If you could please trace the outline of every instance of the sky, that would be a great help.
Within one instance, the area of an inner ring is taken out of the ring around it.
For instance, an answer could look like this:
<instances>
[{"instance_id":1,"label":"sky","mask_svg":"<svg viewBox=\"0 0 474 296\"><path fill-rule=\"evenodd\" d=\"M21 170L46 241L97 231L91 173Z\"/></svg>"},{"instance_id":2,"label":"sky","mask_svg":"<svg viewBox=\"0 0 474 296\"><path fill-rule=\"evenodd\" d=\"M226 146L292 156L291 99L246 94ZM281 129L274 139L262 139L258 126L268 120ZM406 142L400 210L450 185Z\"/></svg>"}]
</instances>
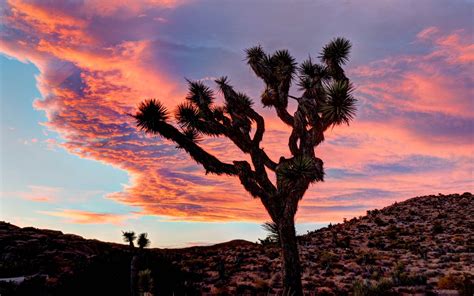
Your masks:
<instances>
[{"instance_id":1,"label":"sky","mask_svg":"<svg viewBox=\"0 0 474 296\"><path fill-rule=\"evenodd\" d=\"M264 86L246 64L244 50L259 43L268 53L287 48L300 63L309 56L317 60L321 48L334 37L342 36L351 40L353 46L346 72L356 86L357 116L352 125L336 127L327 132L325 142L316 148L317 156L325 161L326 181L311 186L300 204L297 216L297 229L299 233L364 214L369 209L379 208L419 195L473 191L473 90L474 30L472 1L422 0L382 1L282 1L104 0L44 1L0 0L1 21L0 66L0 219L17 225L56 229L90 238L120 242L122 229L148 233L154 247L182 247L220 242L238 238L254 241L266 235L259 225L269 219L260 203L245 192L236 178L208 175L173 143L138 131L128 113L135 113L138 103L149 98L159 99L171 110L185 98L187 92L185 79L200 80L215 89L214 78L226 75L237 89L251 95L258 111L265 116L267 130L262 146L273 159L290 155L286 144L290 130L277 119L274 110L262 108L259 97ZM244 157L229 141L220 138L205 140L202 145L227 162Z\"/></svg>"}]
</instances>

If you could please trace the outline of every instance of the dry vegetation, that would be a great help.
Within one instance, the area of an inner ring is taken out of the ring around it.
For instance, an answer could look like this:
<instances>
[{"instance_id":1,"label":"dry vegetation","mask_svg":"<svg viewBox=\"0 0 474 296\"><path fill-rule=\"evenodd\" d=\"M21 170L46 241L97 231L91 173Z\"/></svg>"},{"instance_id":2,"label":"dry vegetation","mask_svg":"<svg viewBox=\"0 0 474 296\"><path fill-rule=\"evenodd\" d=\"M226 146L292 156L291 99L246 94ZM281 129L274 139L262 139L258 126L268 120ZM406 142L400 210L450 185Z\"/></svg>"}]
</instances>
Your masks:
<instances>
[{"instance_id":1,"label":"dry vegetation","mask_svg":"<svg viewBox=\"0 0 474 296\"><path fill-rule=\"evenodd\" d=\"M303 283L305 291L314 295L343 295L347 294L362 295L384 295L409 293L457 295L458 291L469 289L472 296L472 282L474 275L474 200L471 194L460 194L417 197L379 210L368 211L366 216L318 230L299 237L301 260L303 267ZM200 274L203 280L198 284L201 290L214 294L220 293L226 294L266 292L276 293L281 289L279 276L280 263L278 246L269 244L265 246L247 243L236 243L211 247L183 249L174 255L174 263L187 270Z\"/></svg>"},{"instance_id":2,"label":"dry vegetation","mask_svg":"<svg viewBox=\"0 0 474 296\"><path fill-rule=\"evenodd\" d=\"M474 261L474 198L470 193L418 197L378 210L368 211L367 215L309 233L298 237L303 271L303 286L307 295L473 295ZM44 292L35 295L61 295L61 291L72 291L65 285L70 282L76 286L75 291L80 291L79 287L88 287L83 282L95 285L95 280L102 288L101 293L109 293L113 287L117 291L128 291L129 254L127 246L84 239L78 236L63 234L57 231L41 230L29 227L19 228L7 223L0 223L0 278L38 274L46 277ZM192 291L209 295L275 295L281 292L280 257L278 246L272 243L264 245L238 240L207 247L195 247L183 249L150 249L147 256L154 267L152 271L158 295L166 295L163 289L187 291L187 295L194 295ZM11 287L0 286L1 295L8 295L7 291L13 291ZM179 276L179 281L171 281ZM35 285L42 285L38 280Z\"/></svg>"}]
</instances>

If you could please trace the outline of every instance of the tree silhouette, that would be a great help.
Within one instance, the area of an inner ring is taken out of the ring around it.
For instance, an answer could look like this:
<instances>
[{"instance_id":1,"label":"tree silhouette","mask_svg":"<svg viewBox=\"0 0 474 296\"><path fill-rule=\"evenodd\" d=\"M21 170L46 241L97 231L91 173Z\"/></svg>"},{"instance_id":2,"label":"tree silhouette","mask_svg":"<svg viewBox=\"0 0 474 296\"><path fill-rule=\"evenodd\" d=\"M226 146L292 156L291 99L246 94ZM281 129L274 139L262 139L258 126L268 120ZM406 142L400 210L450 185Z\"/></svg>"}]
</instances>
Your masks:
<instances>
[{"instance_id":1,"label":"tree silhouette","mask_svg":"<svg viewBox=\"0 0 474 296\"><path fill-rule=\"evenodd\" d=\"M136 238L136 236L135 232L131 231L125 231L127 232L122 231L122 236L124 241L128 243L131 248L134 248L134 242Z\"/></svg>"},{"instance_id":2,"label":"tree silhouette","mask_svg":"<svg viewBox=\"0 0 474 296\"><path fill-rule=\"evenodd\" d=\"M133 296L137 295L137 287L138 267L138 261L139 259L136 253L136 248L135 250L134 242L137 237L134 231L128 231L126 232L122 231L122 236L124 241L129 243L131 254L132 252L132 258L130 264L130 295Z\"/></svg>"},{"instance_id":3,"label":"tree silhouette","mask_svg":"<svg viewBox=\"0 0 474 296\"><path fill-rule=\"evenodd\" d=\"M150 241L147 236L147 233L141 233L138 238L137 243L139 247L140 250L142 250L150 245Z\"/></svg>"},{"instance_id":4,"label":"tree silhouette","mask_svg":"<svg viewBox=\"0 0 474 296\"><path fill-rule=\"evenodd\" d=\"M133 115L139 128L150 134L157 134L176 143L180 149L184 149L195 161L203 166L206 172L218 175L224 174L238 177L244 188L254 197L260 199L272 220L278 227L281 250L284 288L289 293L302 296L301 273L294 223L294 218L300 201L311 183L324 180L323 161L316 156L314 149L324 141L324 133L331 127L350 122L355 115L355 100L352 94L354 88L341 67L348 61L351 43L343 38L335 38L324 47L319 57L323 64L314 63L310 57L299 65L287 50L279 50L272 54L266 54L260 45L246 50L247 62L253 71L266 85L261 97L262 106L274 108L278 116L291 130L288 145L292 155L289 159L282 156L277 162L271 159L260 145L265 131L264 118L253 109L253 101L246 95L233 89L226 76L216 80L218 88L223 95L225 102L223 106L215 106L214 101L214 92L200 81L189 81L189 92L184 103L178 106L175 115L177 125L172 124L166 107L156 100L152 99L142 102L137 113ZM217 137L221 136L229 138L240 150L250 156L251 162L243 160L236 160L231 163L223 162L202 148L198 143L203 136ZM289 95L290 88L295 79L301 96ZM297 108L293 115L288 111L288 99L296 100ZM268 173L275 174L276 180L275 184L270 180Z\"/></svg>"}]
</instances>

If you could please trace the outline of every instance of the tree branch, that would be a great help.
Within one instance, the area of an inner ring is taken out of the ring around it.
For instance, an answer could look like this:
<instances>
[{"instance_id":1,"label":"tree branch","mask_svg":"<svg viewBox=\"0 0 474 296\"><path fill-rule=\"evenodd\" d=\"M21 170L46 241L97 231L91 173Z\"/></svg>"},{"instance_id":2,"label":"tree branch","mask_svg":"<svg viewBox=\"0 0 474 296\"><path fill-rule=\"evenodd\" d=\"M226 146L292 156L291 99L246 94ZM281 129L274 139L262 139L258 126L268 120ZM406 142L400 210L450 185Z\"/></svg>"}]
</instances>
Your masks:
<instances>
[{"instance_id":1,"label":"tree branch","mask_svg":"<svg viewBox=\"0 0 474 296\"><path fill-rule=\"evenodd\" d=\"M167 139L171 140L179 145L179 147L184 149L193 159L204 167L207 173L211 173L219 175L223 174L232 175L237 175L237 171L234 165L222 162L214 156L210 154L198 145L172 125L165 122L165 120L156 119L145 117L144 113L147 110L140 110L142 111L133 116L136 120L138 125L141 129L151 133L158 134Z\"/></svg>"},{"instance_id":2,"label":"tree branch","mask_svg":"<svg viewBox=\"0 0 474 296\"><path fill-rule=\"evenodd\" d=\"M276 111L279 118L285 123L290 126L293 126L294 122L293 116L287 111L286 107L280 106L282 107L276 106L275 107Z\"/></svg>"}]
</instances>

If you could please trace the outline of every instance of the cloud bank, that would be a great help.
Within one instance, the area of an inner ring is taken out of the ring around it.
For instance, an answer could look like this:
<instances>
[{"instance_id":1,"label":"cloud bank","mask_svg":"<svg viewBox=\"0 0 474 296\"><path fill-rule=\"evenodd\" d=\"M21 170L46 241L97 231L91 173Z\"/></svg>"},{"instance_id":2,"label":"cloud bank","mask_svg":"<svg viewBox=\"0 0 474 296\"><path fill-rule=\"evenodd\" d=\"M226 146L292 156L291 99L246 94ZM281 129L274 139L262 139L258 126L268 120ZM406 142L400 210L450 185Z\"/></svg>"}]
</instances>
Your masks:
<instances>
[{"instance_id":1,"label":"cloud bank","mask_svg":"<svg viewBox=\"0 0 474 296\"><path fill-rule=\"evenodd\" d=\"M141 215L159 215L171 220L202 221L261 221L267 218L262 206L245 192L235 178L209 176L171 143L137 132L129 113L133 113L138 103L146 98L159 98L171 109L186 96L183 75L193 79L211 80L213 76L229 75L235 85L253 96L259 109L267 117L267 131L263 145L271 156L288 155L288 149L281 144L287 142L288 131L271 110L262 110L257 94L261 91L261 85L242 62L244 48L257 38L263 38L262 44L273 50L286 42L277 43L277 28L267 35L268 28L256 25L256 32L243 30L245 22L229 12L225 3L221 16L211 9L195 13L203 20L194 28L190 26L189 9L198 4L179 1L28 1L12 0L6 2L2 11L3 24L0 51L21 61L34 63L40 72L36 82L43 98L35 100L34 107L45 112L47 119L44 125L60 134L63 140L59 145L71 153L112 165L129 173L131 182L120 191L108 194L109 199L138 207ZM348 30L349 38L355 43L353 56L363 62L349 65L348 74L356 82L359 102L358 119L349 127L336 128L328 133L326 142L316 150L325 163L328 175L325 182L311 187L301 205L298 218L302 222L333 221L363 213L368 208L378 207L416 195L472 189L473 152L472 63L474 58L473 31L440 23L434 26L426 26L403 36L399 44L388 37L372 37L370 44L374 45L388 38L389 48L379 53L364 54L366 36ZM74 223L120 223L126 216L107 213L92 213L71 209L43 213L65 218ZM203 144L223 159L238 159L244 157L225 139L209 139ZM304 34L288 36L289 47L303 60L309 51L316 57L317 52L296 40L308 40ZM275 16L263 15L261 20L250 16L248 22L257 24L269 23ZM327 41L336 33L329 29L319 34ZM225 16L230 20L219 27L212 25ZM47 196L28 196L24 198L47 201ZM332 8L329 14L348 14L346 10L337 11ZM302 26L310 24L308 19L302 18ZM212 3L204 1L201 6L210 7ZM279 2L276 8L285 8Z\"/></svg>"}]
</instances>

